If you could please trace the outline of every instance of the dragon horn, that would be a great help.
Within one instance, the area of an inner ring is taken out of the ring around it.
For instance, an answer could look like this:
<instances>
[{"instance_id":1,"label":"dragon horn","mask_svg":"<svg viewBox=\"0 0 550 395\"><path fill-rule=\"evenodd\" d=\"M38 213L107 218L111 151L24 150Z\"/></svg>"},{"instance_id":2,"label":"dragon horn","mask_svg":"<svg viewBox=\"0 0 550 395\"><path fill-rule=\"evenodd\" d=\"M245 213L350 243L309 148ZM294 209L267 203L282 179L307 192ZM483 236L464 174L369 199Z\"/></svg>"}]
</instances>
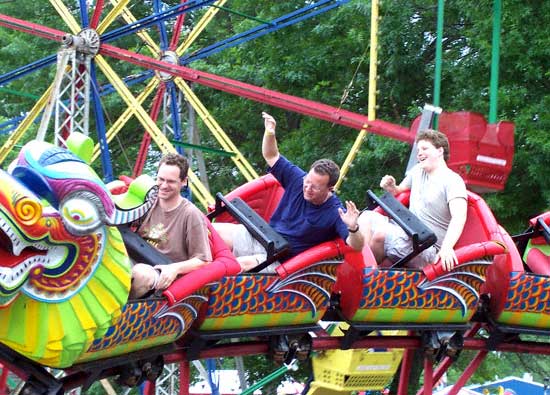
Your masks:
<instances>
[{"instance_id":1,"label":"dragon horn","mask_svg":"<svg viewBox=\"0 0 550 395\"><path fill-rule=\"evenodd\" d=\"M143 175L132 181L126 193L118 195L113 195L113 200L115 204L115 209L113 213L107 220L108 225L118 225L130 223L144 216L152 206L156 200L158 193L158 186L154 185L154 182L151 177Z\"/></svg>"}]
</instances>

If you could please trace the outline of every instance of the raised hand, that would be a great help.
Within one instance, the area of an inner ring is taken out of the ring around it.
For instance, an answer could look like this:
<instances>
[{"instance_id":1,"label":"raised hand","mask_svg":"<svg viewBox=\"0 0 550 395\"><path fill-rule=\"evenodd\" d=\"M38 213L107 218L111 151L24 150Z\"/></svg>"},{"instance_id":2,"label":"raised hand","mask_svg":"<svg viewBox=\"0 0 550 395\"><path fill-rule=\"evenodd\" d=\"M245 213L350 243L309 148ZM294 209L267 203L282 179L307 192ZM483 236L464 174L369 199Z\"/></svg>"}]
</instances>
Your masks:
<instances>
[{"instance_id":1,"label":"raised hand","mask_svg":"<svg viewBox=\"0 0 550 395\"><path fill-rule=\"evenodd\" d=\"M338 209L341 218L348 228L352 230L357 229L358 225L357 220L359 216L359 211L353 201L346 201L346 212L341 208Z\"/></svg>"},{"instance_id":2,"label":"raised hand","mask_svg":"<svg viewBox=\"0 0 550 395\"><path fill-rule=\"evenodd\" d=\"M269 133L270 134L275 134L276 126L276 122L274 118L270 115L265 112L262 112L262 116L264 119L265 132Z\"/></svg>"},{"instance_id":3,"label":"raised hand","mask_svg":"<svg viewBox=\"0 0 550 395\"><path fill-rule=\"evenodd\" d=\"M391 193L393 193L397 187L395 178L393 176L389 175L385 175L381 180L380 185L380 187L387 191Z\"/></svg>"}]
</instances>

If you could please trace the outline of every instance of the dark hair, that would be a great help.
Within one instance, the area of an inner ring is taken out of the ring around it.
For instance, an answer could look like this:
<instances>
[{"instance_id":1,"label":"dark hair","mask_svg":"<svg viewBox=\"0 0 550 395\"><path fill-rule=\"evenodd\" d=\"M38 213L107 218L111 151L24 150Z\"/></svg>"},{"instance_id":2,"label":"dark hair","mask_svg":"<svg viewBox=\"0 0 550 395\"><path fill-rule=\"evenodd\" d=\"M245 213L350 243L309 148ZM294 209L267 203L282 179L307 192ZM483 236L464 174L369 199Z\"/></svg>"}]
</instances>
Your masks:
<instances>
[{"instance_id":1,"label":"dark hair","mask_svg":"<svg viewBox=\"0 0 550 395\"><path fill-rule=\"evenodd\" d=\"M424 129L426 130L419 131L416 136L415 140L417 143L421 140L427 141L434 145L434 147L439 148L443 148L443 157L446 162L449 158L449 142L447 136L443 133L436 130L428 129Z\"/></svg>"},{"instance_id":2,"label":"dark hair","mask_svg":"<svg viewBox=\"0 0 550 395\"><path fill-rule=\"evenodd\" d=\"M317 173L323 175L328 175L329 177L328 187L331 187L335 185L339 178L340 172L339 166L336 163L329 159L320 159L311 164L310 170L314 170Z\"/></svg>"},{"instance_id":3,"label":"dark hair","mask_svg":"<svg viewBox=\"0 0 550 395\"><path fill-rule=\"evenodd\" d=\"M165 154L161 159L159 163L159 167L164 164L173 166L177 166L180 170L180 180L182 181L186 178L189 169L189 165L187 159L183 156L179 154L174 153Z\"/></svg>"}]
</instances>

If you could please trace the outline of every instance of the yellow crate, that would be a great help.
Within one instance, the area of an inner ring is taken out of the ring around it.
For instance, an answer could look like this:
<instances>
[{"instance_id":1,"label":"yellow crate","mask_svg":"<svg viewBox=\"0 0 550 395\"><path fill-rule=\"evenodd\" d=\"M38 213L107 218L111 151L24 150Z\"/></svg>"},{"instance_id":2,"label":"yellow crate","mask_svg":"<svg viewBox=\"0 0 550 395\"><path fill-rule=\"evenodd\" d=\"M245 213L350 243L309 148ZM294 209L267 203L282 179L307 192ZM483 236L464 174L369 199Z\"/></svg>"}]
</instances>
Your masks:
<instances>
[{"instance_id":1,"label":"yellow crate","mask_svg":"<svg viewBox=\"0 0 550 395\"><path fill-rule=\"evenodd\" d=\"M318 386L338 391L369 390L381 390L387 386L397 371L403 354L403 349L388 349L384 350L364 349L357 349L353 350L330 350L319 353L312 358L312 364L314 376L314 383ZM384 335L396 335L398 331L383 331Z\"/></svg>"}]
</instances>

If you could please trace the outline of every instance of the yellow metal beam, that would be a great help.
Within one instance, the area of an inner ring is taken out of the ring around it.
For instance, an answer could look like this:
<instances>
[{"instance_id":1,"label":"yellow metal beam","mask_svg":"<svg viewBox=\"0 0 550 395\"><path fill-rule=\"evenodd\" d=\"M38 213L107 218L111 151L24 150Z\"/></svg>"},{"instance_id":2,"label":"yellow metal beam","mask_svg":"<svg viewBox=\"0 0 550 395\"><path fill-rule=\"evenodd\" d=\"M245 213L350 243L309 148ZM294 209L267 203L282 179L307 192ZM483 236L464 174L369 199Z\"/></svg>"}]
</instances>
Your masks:
<instances>
[{"instance_id":1,"label":"yellow metal beam","mask_svg":"<svg viewBox=\"0 0 550 395\"><path fill-rule=\"evenodd\" d=\"M170 152L174 153L177 152L173 145L167 139L138 101L132 94L123 82L100 54L95 59L97 64L124 101L125 101L129 109L131 109L136 117L155 142L159 148L164 153ZM197 199L206 209L209 205L214 204L214 198L190 169L188 174L190 185L194 194Z\"/></svg>"},{"instance_id":2,"label":"yellow metal beam","mask_svg":"<svg viewBox=\"0 0 550 395\"><path fill-rule=\"evenodd\" d=\"M371 9L371 23L370 46L369 82L368 111L368 120L376 120L376 106L377 84L378 45L378 33L379 11L379 0L372 0Z\"/></svg>"},{"instance_id":3,"label":"yellow metal beam","mask_svg":"<svg viewBox=\"0 0 550 395\"><path fill-rule=\"evenodd\" d=\"M371 18L370 51L369 80L368 113L368 118L370 121L375 120L376 116L377 68L378 31L379 11L379 0L371 0ZM368 124L365 124L358 135L342 166L341 165L340 177L334 188L338 191L347 174L348 170L352 165L352 163L360 149L361 146L366 137Z\"/></svg>"},{"instance_id":4,"label":"yellow metal beam","mask_svg":"<svg viewBox=\"0 0 550 395\"><path fill-rule=\"evenodd\" d=\"M258 178L258 174L256 172L216 121L211 115L186 82L179 77L175 79L175 83L184 94L186 98L198 114L225 151L231 152L235 154L231 158L243 175L247 181L251 181L256 178Z\"/></svg>"},{"instance_id":5,"label":"yellow metal beam","mask_svg":"<svg viewBox=\"0 0 550 395\"><path fill-rule=\"evenodd\" d=\"M100 22L97 28L98 34L102 34L114 21L120 14L129 2L131 0L123 0L121 1L111 1L114 7Z\"/></svg>"},{"instance_id":6,"label":"yellow metal beam","mask_svg":"<svg viewBox=\"0 0 550 395\"><path fill-rule=\"evenodd\" d=\"M54 84L52 84L45 92L36 103L14 132L9 135L6 141L0 149L0 165L5 160L8 154L12 151L14 147L24 134L29 128L47 104L51 95Z\"/></svg>"},{"instance_id":7,"label":"yellow metal beam","mask_svg":"<svg viewBox=\"0 0 550 395\"><path fill-rule=\"evenodd\" d=\"M107 132L106 137L108 143L120 132L126 123L134 114L131 108L127 108L124 112L115 122ZM154 90L158 87L159 83L158 79L153 78L139 95L136 99L140 105L145 101ZM92 162L98 158L100 154L100 145L96 143L92 157Z\"/></svg>"},{"instance_id":8,"label":"yellow metal beam","mask_svg":"<svg viewBox=\"0 0 550 395\"><path fill-rule=\"evenodd\" d=\"M80 25L73 16L65 5L59 0L50 0L50 2L65 22L73 34L78 34L82 29Z\"/></svg>"},{"instance_id":9,"label":"yellow metal beam","mask_svg":"<svg viewBox=\"0 0 550 395\"><path fill-rule=\"evenodd\" d=\"M193 29L182 44L177 48L176 53L181 57L190 46L198 37L205 28L219 11L221 7L225 4L227 0L219 0L210 7L200 20L195 25Z\"/></svg>"}]
</instances>

